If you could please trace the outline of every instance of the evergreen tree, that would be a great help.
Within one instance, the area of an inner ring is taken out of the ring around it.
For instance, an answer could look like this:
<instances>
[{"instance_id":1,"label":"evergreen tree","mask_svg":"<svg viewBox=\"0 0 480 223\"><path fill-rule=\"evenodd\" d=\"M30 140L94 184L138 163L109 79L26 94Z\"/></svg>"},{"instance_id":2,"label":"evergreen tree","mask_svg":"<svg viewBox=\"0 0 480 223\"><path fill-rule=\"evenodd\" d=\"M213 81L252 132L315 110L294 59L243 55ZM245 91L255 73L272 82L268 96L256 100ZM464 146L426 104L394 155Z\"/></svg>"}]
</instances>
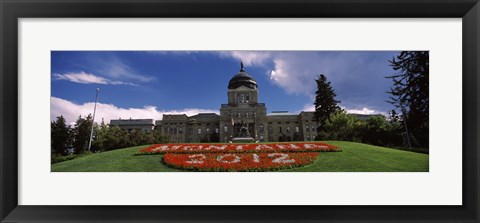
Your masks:
<instances>
[{"instance_id":1,"label":"evergreen tree","mask_svg":"<svg viewBox=\"0 0 480 223\"><path fill-rule=\"evenodd\" d=\"M51 122L51 148L53 153L62 155L66 155L67 153L66 149L70 146L71 142L70 137L70 126L67 126L65 120L63 116L58 116L60 117L57 117L56 121Z\"/></svg>"},{"instance_id":2,"label":"evergreen tree","mask_svg":"<svg viewBox=\"0 0 480 223\"><path fill-rule=\"evenodd\" d=\"M428 135L429 131L429 51L404 51L389 61L394 71L398 72L397 74L386 77L392 79L393 85L388 93L391 94L389 102L402 112L402 119L405 119L405 131L409 132L408 137L412 136L418 143L420 147L428 147L429 139Z\"/></svg>"},{"instance_id":3,"label":"evergreen tree","mask_svg":"<svg viewBox=\"0 0 480 223\"><path fill-rule=\"evenodd\" d=\"M94 124L94 136L92 142L92 146L91 150L94 151L101 151L105 150L105 144L107 140L107 135L109 131L109 130L108 126L104 123L103 118L102 121L100 125Z\"/></svg>"},{"instance_id":4,"label":"evergreen tree","mask_svg":"<svg viewBox=\"0 0 480 223\"><path fill-rule=\"evenodd\" d=\"M328 82L324 74L320 74L316 80L317 87L317 91L315 92L316 96L314 104L315 107L314 118L319 124L318 130L322 130L324 125L333 113L339 109L337 105L340 101L335 100L336 95L332 87L330 82Z\"/></svg>"},{"instance_id":5,"label":"evergreen tree","mask_svg":"<svg viewBox=\"0 0 480 223\"><path fill-rule=\"evenodd\" d=\"M92 117L90 114L84 118L81 116L78 118L73 129L73 145L75 149L75 153L78 154L83 153L88 146L88 142L90 138L90 134L92 123Z\"/></svg>"}]
</instances>

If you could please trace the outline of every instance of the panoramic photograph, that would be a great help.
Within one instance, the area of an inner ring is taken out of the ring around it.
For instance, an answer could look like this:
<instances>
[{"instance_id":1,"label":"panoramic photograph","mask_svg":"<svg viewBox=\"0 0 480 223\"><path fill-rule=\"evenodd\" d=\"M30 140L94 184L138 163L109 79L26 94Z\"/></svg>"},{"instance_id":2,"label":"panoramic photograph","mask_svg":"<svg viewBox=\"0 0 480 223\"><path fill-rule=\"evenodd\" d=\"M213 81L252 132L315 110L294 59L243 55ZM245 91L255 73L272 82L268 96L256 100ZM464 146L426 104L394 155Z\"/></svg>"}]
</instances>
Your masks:
<instances>
[{"instance_id":1,"label":"panoramic photograph","mask_svg":"<svg viewBox=\"0 0 480 223\"><path fill-rule=\"evenodd\" d=\"M51 51L51 96L50 100L51 142L51 172L319 172L429 172L429 51L237 51Z\"/></svg>"}]
</instances>

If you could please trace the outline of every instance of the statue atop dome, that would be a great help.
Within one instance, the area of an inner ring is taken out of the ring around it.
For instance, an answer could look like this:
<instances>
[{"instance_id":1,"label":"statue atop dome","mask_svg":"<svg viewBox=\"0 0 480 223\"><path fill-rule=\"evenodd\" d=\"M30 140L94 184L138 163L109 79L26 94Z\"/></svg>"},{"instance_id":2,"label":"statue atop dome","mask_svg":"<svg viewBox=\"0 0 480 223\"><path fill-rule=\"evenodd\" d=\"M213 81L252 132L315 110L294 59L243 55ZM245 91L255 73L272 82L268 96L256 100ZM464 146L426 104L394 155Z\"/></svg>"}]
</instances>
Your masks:
<instances>
[{"instance_id":1,"label":"statue atop dome","mask_svg":"<svg viewBox=\"0 0 480 223\"><path fill-rule=\"evenodd\" d=\"M257 83L255 79L249 74L245 72L245 68L244 67L243 62L240 62L240 72L233 76L229 82L228 89L235 89L241 86L244 86L251 89L257 89Z\"/></svg>"}]
</instances>

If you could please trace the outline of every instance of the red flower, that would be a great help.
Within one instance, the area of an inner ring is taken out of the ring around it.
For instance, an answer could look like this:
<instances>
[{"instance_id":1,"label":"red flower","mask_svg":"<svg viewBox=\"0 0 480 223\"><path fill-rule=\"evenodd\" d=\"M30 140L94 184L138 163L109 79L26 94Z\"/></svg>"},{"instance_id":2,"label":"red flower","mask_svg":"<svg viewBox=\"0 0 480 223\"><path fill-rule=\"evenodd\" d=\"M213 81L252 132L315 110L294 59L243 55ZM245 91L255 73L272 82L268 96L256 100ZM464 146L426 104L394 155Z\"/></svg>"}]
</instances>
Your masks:
<instances>
[{"instance_id":1,"label":"red flower","mask_svg":"<svg viewBox=\"0 0 480 223\"><path fill-rule=\"evenodd\" d=\"M259 144L158 144L139 150L138 155L159 154L164 154L163 158L163 162L170 167L195 171L265 171L297 167L310 164L316 159L320 152L330 152L341 151L340 148L325 143L317 142L307 142L303 143L281 143Z\"/></svg>"},{"instance_id":2,"label":"red flower","mask_svg":"<svg viewBox=\"0 0 480 223\"><path fill-rule=\"evenodd\" d=\"M320 152L341 151L339 148L325 143L315 142L308 142L306 143L285 143L263 144L156 144L140 150L137 154L153 154L176 153L227 153L236 152L234 153L253 152L259 153L266 152Z\"/></svg>"},{"instance_id":3,"label":"red flower","mask_svg":"<svg viewBox=\"0 0 480 223\"><path fill-rule=\"evenodd\" d=\"M265 171L289 168L311 164L316 159L319 154L318 152L297 152L293 153L204 153L193 154L179 153L168 153L164 155L163 160L165 164L171 167L196 171Z\"/></svg>"}]
</instances>

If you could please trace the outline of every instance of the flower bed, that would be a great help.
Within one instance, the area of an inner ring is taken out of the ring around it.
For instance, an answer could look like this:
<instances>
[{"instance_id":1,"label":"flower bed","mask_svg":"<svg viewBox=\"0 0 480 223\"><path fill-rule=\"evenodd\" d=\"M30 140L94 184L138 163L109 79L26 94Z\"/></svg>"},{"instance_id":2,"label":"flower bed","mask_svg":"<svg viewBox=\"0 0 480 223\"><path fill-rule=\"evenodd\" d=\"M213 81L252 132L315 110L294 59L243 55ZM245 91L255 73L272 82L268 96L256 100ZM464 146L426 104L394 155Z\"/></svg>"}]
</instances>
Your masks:
<instances>
[{"instance_id":1,"label":"flower bed","mask_svg":"<svg viewBox=\"0 0 480 223\"><path fill-rule=\"evenodd\" d=\"M198 153L194 154L184 153L168 153L163 156L163 160L165 164L171 167L195 171L207 171L211 172L216 171L267 171L290 168L311 164L315 160L319 154L319 152L298 152L282 153L278 152L270 153L244 153Z\"/></svg>"},{"instance_id":2,"label":"flower bed","mask_svg":"<svg viewBox=\"0 0 480 223\"><path fill-rule=\"evenodd\" d=\"M329 152L342 151L337 147L325 143L317 142L309 142L307 143L283 143L261 144L156 144L140 150L137 154L140 155L156 154L177 153L229 153L233 152L238 153L261 153L268 152L266 153L283 152Z\"/></svg>"}]
</instances>

